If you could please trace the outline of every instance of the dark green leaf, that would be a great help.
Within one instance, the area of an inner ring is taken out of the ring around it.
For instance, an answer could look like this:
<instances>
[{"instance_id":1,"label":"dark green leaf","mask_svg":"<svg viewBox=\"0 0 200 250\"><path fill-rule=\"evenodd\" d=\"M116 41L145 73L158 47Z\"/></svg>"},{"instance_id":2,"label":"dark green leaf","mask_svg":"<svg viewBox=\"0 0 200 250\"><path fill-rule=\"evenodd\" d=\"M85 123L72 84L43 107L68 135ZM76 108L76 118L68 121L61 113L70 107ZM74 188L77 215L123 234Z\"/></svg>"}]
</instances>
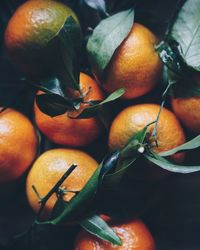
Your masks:
<instances>
[{"instance_id":1,"label":"dark green leaf","mask_svg":"<svg viewBox=\"0 0 200 250\"><path fill-rule=\"evenodd\" d=\"M115 152L104 159L100 165L94 173L90 179L81 191L81 192L76 195L68 204L62 213L57 216L58 217L45 223L56 225L64 221L72 221L76 218L83 214L88 207L89 204L91 203L95 196L102 183L105 176L108 172L109 171L116 166L118 160L119 154L119 152Z\"/></svg>"},{"instance_id":2,"label":"dark green leaf","mask_svg":"<svg viewBox=\"0 0 200 250\"><path fill-rule=\"evenodd\" d=\"M200 0L188 0L183 6L180 11L178 15L177 19L174 24L171 31L171 35L180 45L182 49L182 55L187 64L195 69L195 70L200 71L200 20L199 16L200 10Z\"/></svg>"},{"instance_id":3,"label":"dark green leaf","mask_svg":"<svg viewBox=\"0 0 200 250\"><path fill-rule=\"evenodd\" d=\"M72 16L71 16L69 17L68 17L65 23L61 29L55 37L49 42L51 46L55 47L62 60L62 63L60 63L61 67L55 67L56 72L55 73L63 85L63 89L70 87L74 89L79 90L79 60L80 56L81 40L81 33L79 24L74 20Z\"/></svg>"},{"instance_id":4,"label":"dark green leaf","mask_svg":"<svg viewBox=\"0 0 200 250\"><path fill-rule=\"evenodd\" d=\"M174 154L180 151L189 150L194 149L200 147L200 135L198 135L198 136L187 142L175 148L168 151L163 152L159 154L161 156L166 157Z\"/></svg>"},{"instance_id":5,"label":"dark green leaf","mask_svg":"<svg viewBox=\"0 0 200 250\"><path fill-rule=\"evenodd\" d=\"M111 59L113 54L117 48L127 36L131 29L133 24L134 18L134 9L128 9L130 10L123 11L116 14L101 21L99 25L94 29L93 33L89 39L87 45L87 49L89 57L93 65L95 65L101 73L106 67Z\"/></svg>"},{"instance_id":6,"label":"dark green leaf","mask_svg":"<svg viewBox=\"0 0 200 250\"><path fill-rule=\"evenodd\" d=\"M200 171L200 166L191 166L177 165L172 163L168 161L164 158L155 153L151 152L144 154L145 158L156 165L164 169L172 172L185 174Z\"/></svg>"},{"instance_id":7,"label":"dark green leaf","mask_svg":"<svg viewBox=\"0 0 200 250\"><path fill-rule=\"evenodd\" d=\"M27 81L32 85L39 90L43 91L43 92L51 94L55 94L59 95L63 97L65 96L64 92L62 88L62 86L58 78L49 78L51 79L43 80L44 81L31 82L25 79L21 79L24 81Z\"/></svg>"},{"instance_id":8,"label":"dark green leaf","mask_svg":"<svg viewBox=\"0 0 200 250\"><path fill-rule=\"evenodd\" d=\"M80 225L86 230L90 233L106 241L108 241L114 244L115 245L121 245L122 243L120 239L110 226L109 228L107 223L97 215L93 215L93 216L87 218L80 222Z\"/></svg>"},{"instance_id":9,"label":"dark green leaf","mask_svg":"<svg viewBox=\"0 0 200 250\"><path fill-rule=\"evenodd\" d=\"M114 183L119 183L129 167L132 167L134 162L138 159L142 152L140 154L139 149L141 146L142 150L145 150L145 148L143 144L144 142L147 131L147 129L150 124L146 126L141 130L130 138L128 142L120 152L120 156L118 161L114 172L110 174L106 175L106 181L107 185L111 185Z\"/></svg>"},{"instance_id":10,"label":"dark green leaf","mask_svg":"<svg viewBox=\"0 0 200 250\"><path fill-rule=\"evenodd\" d=\"M76 117L74 118L84 119L96 116L98 113L99 109L101 109L104 105L114 101L122 96L125 92L126 91L122 88L119 89L115 91L107 97L107 98L100 102L92 102L91 101L92 105L86 108Z\"/></svg>"},{"instance_id":11,"label":"dark green leaf","mask_svg":"<svg viewBox=\"0 0 200 250\"><path fill-rule=\"evenodd\" d=\"M106 7L105 0L84 0L85 3L90 7L94 9L103 12L101 13L106 13Z\"/></svg>"},{"instance_id":12,"label":"dark green leaf","mask_svg":"<svg viewBox=\"0 0 200 250\"><path fill-rule=\"evenodd\" d=\"M36 101L38 106L42 112L48 115L53 117L56 116L66 113L66 111L73 109L74 109L73 101L68 100L64 98L57 94L43 94L39 95L36 95Z\"/></svg>"}]
</instances>

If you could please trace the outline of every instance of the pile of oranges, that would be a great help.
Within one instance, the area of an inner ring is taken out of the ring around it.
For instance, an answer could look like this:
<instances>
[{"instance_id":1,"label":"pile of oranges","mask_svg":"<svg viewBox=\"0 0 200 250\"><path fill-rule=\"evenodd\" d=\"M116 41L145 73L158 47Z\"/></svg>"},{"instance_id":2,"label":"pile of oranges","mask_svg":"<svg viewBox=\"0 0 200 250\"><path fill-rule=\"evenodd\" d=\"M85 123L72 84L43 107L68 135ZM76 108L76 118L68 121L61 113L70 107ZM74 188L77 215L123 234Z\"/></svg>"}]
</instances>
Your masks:
<instances>
[{"instance_id":1,"label":"pile of oranges","mask_svg":"<svg viewBox=\"0 0 200 250\"><path fill-rule=\"evenodd\" d=\"M146 126L156 120L161 107L153 100L149 103L144 103L143 96L159 89L163 66L155 47L159 40L150 30L141 24L134 23L128 35L115 52L102 77L96 73L94 77L80 71L80 88L84 98L79 110L74 112L78 113L87 106L86 102L103 100L108 94L122 87L126 91L120 102L126 107L122 110L115 110L116 115L110 124L109 131L105 130L100 120L96 117L84 119L73 119L67 113L53 117L49 116L40 110L36 102L33 103L33 110L34 118L32 122L23 114L11 108L3 109L0 114L0 183L6 183L14 181L23 175L27 175L26 184L27 201L35 212L39 212L40 204L31 186L36 187L39 194L43 197L48 193L72 164L78 165L69 177L65 180L60 188L69 192L63 192L63 199L68 202L82 189L98 167L98 161L83 151L87 145L94 143L106 134L108 143L101 146L110 152L123 148L131 137ZM5 34L5 46L12 61L24 72L26 76L38 79L47 75L51 76L52 69L59 66L53 64L53 58L56 52L53 48L49 46L49 42L59 31L68 17L72 16L76 21L80 25L75 13L68 7L58 1L48 0L30 0L18 8L9 22ZM166 108L162 109L157 128L157 144L152 135L155 125L148 126L148 143L155 153L159 153L172 149L186 142L185 127L195 133L200 133L200 97L191 97L189 98L171 98L172 110ZM112 249L126 249L155 250L155 242L150 232L141 220L132 218L128 221L116 221L103 215L103 219L109 223L122 240L122 246L114 246L83 231L78 234L74 249L79 250ZM40 132L53 143L54 147L39 155L40 140L38 136ZM47 203L43 211L43 218L49 217L58 197L54 193ZM176 163L182 163L185 157L185 153L178 153L171 156L170 160ZM147 169L153 167L148 163L144 162ZM136 97L139 104L133 104ZM39 90L36 95L43 94Z\"/></svg>"}]
</instances>

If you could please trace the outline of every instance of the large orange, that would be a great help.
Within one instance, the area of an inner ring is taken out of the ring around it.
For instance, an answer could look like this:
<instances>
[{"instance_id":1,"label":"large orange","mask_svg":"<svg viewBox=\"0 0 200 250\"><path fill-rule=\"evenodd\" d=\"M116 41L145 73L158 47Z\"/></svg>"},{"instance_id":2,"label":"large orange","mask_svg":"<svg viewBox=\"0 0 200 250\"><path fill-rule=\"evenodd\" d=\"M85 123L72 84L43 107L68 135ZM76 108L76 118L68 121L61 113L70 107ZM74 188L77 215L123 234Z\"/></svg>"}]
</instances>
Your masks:
<instances>
[{"instance_id":1,"label":"large orange","mask_svg":"<svg viewBox=\"0 0 200 250\"><path fill-rule=\"evenodd\" d=\"M143 128L148 124L156 120L160 107L159 105L155 104L138 104L126 108L117 115L112 124L110 129L109 136L109 146L111 150L115 150L121 148L128 142L129 138ZM149 144L152 148L157 153L169 150L178 146L185 142L185 137L184 132L178 120L174 114L170 111L163 107L158 124L157 132L157 136L158 148L155 144L152 137L149 138ZM172 159L178 161L183 158L183 153L172 156ZM151 134L155 125L151 125L148 129L148 132Z\"/></svg>"},{"instance_id":2,"label":"large orange","mask_svg":"<svg viewBox=\"0 0 200 250\"><path fill-rule=\"evenodd\" d=\"M97 168L98 164L92 157L85 153L81 151L73 149L62 149L60 148L47 151L40 156L35 162L32 167L27 177L26 190L28 201L30 205L36 213L38 211L40 206L38 198L34 192L33 193L32 185L34 185L41 196L44 197L53 187L63 175L72 164L76 164L77 167L62 184L61 187L66 190L76 191L80 191L84 186ZM55 193L48 201L45 207L44 212L44 216L49 216L52 209L57 199ZM63 195L64 200L69 201L74 195L74 193L69 192Z\"/></svg>"},{"instance_id":3,"label":"large orange","mask_svg":"<svg viewBox=\"0 0 200 250\"><path fill-rule=\"evenodd\" d=\"M117 89L122 87L125 88L126 92L121 98L130 99L139 97L151 91L159 80L161 74L162 64L160 59L154 47L158 41L155 35L148 29L141 24L135 23L132 28L128 36L117 49L114 54L107 68L106 68L104 76L105 80L101 81L106 91L110 93Z\"/></svg>"},{"instance_id":4,"label":"large orange","mask_svg":"<svg viewBox=\"0 0 200 250\"><path fill-rule=\"evenodd\" d=\"M184 98L172 98L172 106L173 110L178 117L185 126L192 131L196 133L200 133L200 97L198 96L194 97Z\"/></svg>"},{"instance_id":5,"label":"large orange","mask_svg":"<svg viewBox=\"0 0 200 250\"><path fill-rule=\"evenodd\" d=\"M22 70L27 74L32 76L44 75L48 74L58 65L55 61L57 57L58 53L58 48L51 46L46 46L49 42L58 32L62 27L67 18L71 15L78 22L77 18L73 11L68 7L58 1L48 0L30 0L27 1L17 9L12 17L9 22L5 32L5 44L8 51L11 57Z\"/></svg>"},{"instance_id":6,"label":"large orange","mask_svg":"<svg viewBox=\"0 0 200 250\"><path fill-rule=\"evenodd\" d=\"M115 223L109 223L112 227L114 231L118 234L122 241L122 246L115 246L94 236L83 230L78 234L75 245L75 250L109 250L113 249L118 250L154 250L156 249L154 240L149 230L144 223L140 220L136 219L131 219L133 220L118 223L114 222Z\"/></svg>"},{"instance_id":7,"label":"large orange","mask_svg":"<svg viewBox=\"0 0 200 250\"><path fill-rule=\"evenodd\" d=\"M73 119L69 117L67 113L55 117L51 117L45 114L38 108L37 104L35 104L35 120L37 125L42 132L52 141L58 144L71 146L76 147L84 146L92 142L97 139L100 134L102 130L102 126L97 118L79 119ZM94 80L90 77L83 73L80 73L80 87L82 92L85 96L84 101L99 100L103 99L103 94L101 90ZM85 107L85 104L83 104L81 109Z\"/></svg>"},{"instance_id":8,"label":"large orange","mask_svg":"<svg viewBox=\"0 0 200 250\"><path fill-rule=\"evenodd\" d=\"M6 182L14 180L21 176L27 169L35 158L37 150L37 136L34 128L30 121L22 114L15 110L9 108L4 111L0 113L0 182Z\"/></svg>"}]
</instances>

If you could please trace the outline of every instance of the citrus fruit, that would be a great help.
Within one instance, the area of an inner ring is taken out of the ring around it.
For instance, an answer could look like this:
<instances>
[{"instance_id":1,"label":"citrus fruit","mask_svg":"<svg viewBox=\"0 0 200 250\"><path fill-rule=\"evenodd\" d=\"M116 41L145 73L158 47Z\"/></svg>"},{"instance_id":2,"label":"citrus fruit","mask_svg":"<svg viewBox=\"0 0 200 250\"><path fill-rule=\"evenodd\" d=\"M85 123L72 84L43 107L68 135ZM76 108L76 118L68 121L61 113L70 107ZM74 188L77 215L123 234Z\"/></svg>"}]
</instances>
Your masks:
<instances>
[{"instance_id":1,"label":"citrus fruit","mask_svg":"<svg viewBox=\"0 0 200 250\"><path fill-rule=\"evenodd\" d=\"M9 108L0 113L0 152L1 150L0 157L0 183L12 181L16 179L22 175L27 169L30 165L36 156L37 148L37 136L34 128L30 121L23 114L13 109Z\"/></svg>"},{"instance_id":2,"label":"citrus fruit","mask_svg":"<svg viewBox=\"0 0 200 250\"><path fill-rule=\"evenodd\" d=\"M196 133L200 133L200 97L198 96L194 97L184 98L172 98L172 106L173 110L177 116L185 126L186 127L190 130Z\"/></svg>"},{"instance_id":3,"label":"citrus fruit","mask_svg":"<svg viewBox=\"0 0 200 250\"><path fill-rule=\"evenodd\" d=\"M35 162L32 167L27 177L26 187L26 191L29 204L35 212L38 212L40 206L38 198L33 191L32 186L33 184L42 198L50 191L72 164L76 164L77 166L75 169L62 184L60 188L70 191L80 191L84 186L97 168L98 164L93 158L84 152L74 149L63 149L60 148L47 151L41 155ZM46 204L44 211L44 216L49 216L55 203L57 199L56 195L54 193ZM75 194L72 192L68 192L63 194L63 199L68 202Z\"/></svg>"},{"instance_id":4,"label":"citrus fruit","mask_svg":"<svg viewBox=\"0 0 200 250\"><path fill-rule=\"evenodd\" d=\"M130 106L120 112L114 120L111 126L109 134L109 146L111 150L121 149L128 141L131 136L132 136L151 122L155 121L159 112L160 106L156 104L140 104L136 105ZM178 146L185 142L185 137L184 132L178 120L174 114L170 111L163 107L158 124L157 131L157 140L158 146L155 145L155 142L151 136L150 136L148 140L149 144L153 151L157 153L169 150ZM179 153L172 156L173 160L181 161L184 155L183 153ZM148 129L149 136L152 133L155 125L153 123Z\"/></svg>"},{"instance_id":5,"label":"citrus fruit","mask_svg":"<svg viewBox=\"0 0 200 250\"><path fill-rule=\"evenodd\" d=\"M146 226L141 220L137 219L131 219L133 220L122 222L124 223L109 223L112 227L114 231L118 234L122 241L122 245L121 246L117 246L110 243L102 240L93 235L92 235L87 232L83 230L78 234L75 244L75 250L109 250L113 249L118 250L155 250L155 243L153 238L149 230Z\"/></svg>"},{"instance_id":6,"label":"citrus fruit","mask_svg":"<svg viewBox=\"0 0 200 250\"><path fill-rule=\"evenodd\" d=\"M58 51L56 47L49 45L49 41L55 36L62 27L69 16L71 16L78 22L77 18L74 12L68 7L58 1L48 0L31 0L27 1L19 7L11 18L6 29L5 34L5 45L10 56L23 71L27 74L33 76L45 76L50 73L53 68L54 70L56 64L55 61L57 57Z\"/></svg>"},{"instance_id":7,"label":"citrus fruit","mask_svg":"<svg viewBox=\"0 0 200 250\"><path fill-rule=\"evenodd\" d=\"M69 117L67 113L55 117L51 117L42 112L38 107L35 102L35 120L38 127L51 141L58 144L76 147L84 146L92 142L97 139L100 134L102 130L102 126L97 118L79 119L74 119ZM85 96L84 100L85 102L103 99L103 94L100 88L92 78L83 73L80 73L80 87L82 92ZM88 105L84 103L81 108L82 109Z\"/></svg>"},{"instance_id":8,"label":"citrus fruit","mask_svg":"<svg viewBox=\"0 0 200 250\"><path fill-rule=\"evenodd\" d=\"M126 92L121 98L130 99L139 97L151 91L159 80L161 74L162 64L160 59L154 47L158 41L154 34L148 29L139 23L135 23L132 28L128 36L116 50L114 54L105 71L104 78L106 79L102 81L103 86L108 93L112 92L117 89L122 87L125 88Z\"/></svg>"}]
</instances>

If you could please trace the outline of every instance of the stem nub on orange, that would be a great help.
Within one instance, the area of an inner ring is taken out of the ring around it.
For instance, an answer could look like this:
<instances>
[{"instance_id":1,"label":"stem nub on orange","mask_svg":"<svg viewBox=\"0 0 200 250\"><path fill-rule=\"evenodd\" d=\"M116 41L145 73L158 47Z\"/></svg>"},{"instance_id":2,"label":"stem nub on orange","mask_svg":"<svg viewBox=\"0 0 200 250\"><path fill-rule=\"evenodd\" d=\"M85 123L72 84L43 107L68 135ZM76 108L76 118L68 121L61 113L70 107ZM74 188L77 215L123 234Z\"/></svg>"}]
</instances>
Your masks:
<instances>
[{"instance_id":1,"label":"stem nub on orange","mask_svg":"<svg viewBox=\"0 0 200 250\"><path fill-rule=\"evenodd\" d=\"M182 98L172 98L172 106L173 110L178 117L185 126L186 127L190 130L196 133L200 133L200 97L198 96L194 97Z\"/></svg>"},{"instance_id":2,"label":"stem nub on orange","mask_svg":"<svg viewBox=\"0 0 200 250\"><path fill-rule=\"evenodd\" d=\"M35 120L38 127L42 132L50 140L58 144L70 146L75 147L79 147L87 145L97 139L102 131L102 126L100 122L97 118L78 119L70 118L68 113L54 117L51 117L43 113L38 107L36 103L34 108L35 112ZM87 102L97 100L103 100L103 94L100 88L92 78L83 73L80 73L80 88L82 93L84 97L84 102ZM80 110L84 109L89 104L82 104ZM73 114L74 115L81 111L74 111Z\"/></svg>"},{"instance_id":3,"label":"stem nub on orange","mask_svg":"<svg viewBox=\"0 0 200 250\"><path fill-rule=\"evenodd\" d=\"M122 245L120 246L115 246L108 242L102 240L94 236L83 230L78 234L75 244L75 250L100 250L98 249L105 250L140 250L155 250L156 248L154 240L149 230L146 226L141 220L137 219L133 219L131 220L118 223L114 222L109 223L112 227L114 231L118 234L122 241Z\"/></svg>"},{"instance_id":4,"label":"stem nub on orange","mask_svg":"<svg viewBox=\"0 0 200 250\"><path fill-rule=\"evenodd\" d=\"M27 117L17 111L9 108L0 113L0 174L0 183L7 182L15 180L21 176L27 169L29 167L36 156L37 150L37 135L33 126Z\"/></svg>"},{"instance_id":5,"label":"stem nub on orange","mask_svg":"<svg viewBox=\"0 0 200 250\"><path fill-rule=\"evenodd\" d=\"M37 196L32 189L32 185L34 185L41 197L46 196L72 164L76 164L77 166L75 169L67 178L63 183L60 188L65 191L67 191L63 193L63 199L66 201L70 201L75 194L72 192L66 192L69 191L79 191L83 188L98 166L98 164L92 157L85 153L81 151L73 149L63 149L59 148L57 149L49 150L44 153L36 160L31 169L27 177L26 187L26 191L29 204L36 213L40 207L39 201ZM45 217L49 216L57 199L56 194L53 194L46 204L42 215Z\"/></svg>"},{"instance_id":6,"label":"stem nub on orange","mask_svg":"<svg viewBox=\"0 0 200 250\"><path fill-rule=\"evenodd\" d=\"M108 93L112 92L117 89L122 87L126 89L126 93L121 97L125 99L130 99L139 97L151 91L159 80L161 75L162 64L160 59L154 47L158 41L155 35L148 29L141 24L135 23L132 28L128 36L116 50L104 73L102 82L103 86Z\"/></svg>"},{"instance_id":7,"label":"stem nub on orange","mask_svg":"<svg viewBox=\"0 0 200 250\"><path fill-rule=\"evenodd\" d=\"M78 22L77 18L74 12L68 7L61 3L57 1L49 0L29 0L19 7L11 18L6 29L5 34L5 45L10 56L13 60L27 75L36 76L44 76L49 75L54 68L58 66L55 61L57 57L58 52L57 48L52 47L54 46L47 45L52 38L57 34L62 27L69 16L71 16Z\"/></svg>"},{"instance_id":8,"label":"stem nub on orange","mask_svg":"<svg viewBox=\"0 0 200 250\"><path fill-rule=\"evenodd\" d=\"M126 108L117 115L112 124L110 129L109 136L109 146L111 150L115 150L121 148L128 142L129 138L150 123L156 120L157 116L159 112L160 106L156 104L138 104ZM154 138L153 139L151 135L153 131L155 124L149 126L148 131L150 137L148 138L149 146L157 153L169 150L178 146L185 143L185 137L184 132L178 120L174 114L170 111L163 107L159 120L157 130L157 139L158 147L156 146ZM175 161L180 162L183 160L184 154L182 153L178 153L171 156L171 159Z\"/></svg>"}]
</instances>

